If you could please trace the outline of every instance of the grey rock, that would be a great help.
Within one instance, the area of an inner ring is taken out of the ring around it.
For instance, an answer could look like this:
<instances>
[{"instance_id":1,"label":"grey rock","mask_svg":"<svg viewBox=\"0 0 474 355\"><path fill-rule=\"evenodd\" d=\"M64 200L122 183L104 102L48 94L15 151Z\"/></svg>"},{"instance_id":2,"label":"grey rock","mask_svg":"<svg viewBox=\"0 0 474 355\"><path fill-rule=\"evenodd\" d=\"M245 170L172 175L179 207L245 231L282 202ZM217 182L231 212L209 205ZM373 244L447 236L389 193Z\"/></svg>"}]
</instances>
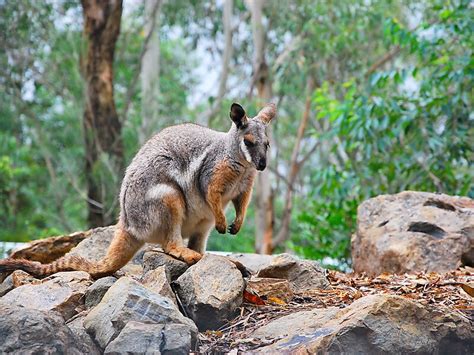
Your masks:
<instances>
[{"instance_id":1,"label":"grey rock","mask_svg":"<svg viewBox=\"0 0 474 355\"><path fill-rule=\"evenodd\" d=\"M113 226L103 227L93 229L91 234L70 251L65 256L76 255L91 261L98 261L106 255L108 248L114 236L116 227L114 224ZM143 250L149 247L145 245L142 250L138 251L135 257L120 270L132 275L140 276L143 272L143 269L141 265L141 260L143 253Z\"/></svg>"},{"instance_id":2,"label":"grey rock","mask_svg":"<svg viewBox=\"0 0 474 355\"><path fill-rule=\"evenodd\" d=\"M329 286L325 271L316 261L302 260L289 254L282 254L274 257L271 264L265 267L258 272L258 277L287 279L290 283L291 290L295 293L313 289L324 288Z\"/></svg>"},{"instance_id":3,"label":"grey rock","mask_svg":"<svg viewBox=\"0 0 474 355\"><path fill-rule=\"evenodd\" d=\"M270 265L273 259L273 256L269 255L250 253L234 253L227 256L232 259L236 260L240 262L253 274L257 273L260 270Z\"/></svg>"},{"instance_id":4,"label":"grey rock","mask_svg":"<svg viewBox=\"0 0 474 355\"><path fill-rule=\"evenodd\" d=\"M80 347L78 347L77 340L69 329L65 324L61 316L55 312L24 308L18 306L6 304L0 301L0 353L31 354L82 354Z\"/></svg>"},{"instance_id":5,"label":"grey rock","mask_svg":"<svg viewBox=\"0 0 474 355\"><path fill-rule=\"evenodd\" d=\"M300 312L279 318L258 329L253 335L255 338L276 339L277 341L271 345L260 348L254 352L271 353L377 354L406 354L410 353L421 354L472 354L474 350L474 334L473 327L467 319L454 312L439 306L433 307L420 305L408 299L399 296L385 295L373 295L361 298L342 310L335 307Z\"/></svg>"},{"instance_id":6,"label":"grey rock","mask_svg":"<svg viewBox=\"0 0 474 355\"><path fill-rule=\"evenodd\" d=\"M162 266L155 269L149 271L145 273L140 281L145 286L155 292L170 299L178 308L178 306L175 295L170 285L166 271L166 266Z\"/></svg>"},{"instance_id":7,"label":"grey rock","mask_svg":"<svg viewBox=\"0 0 474 355\"><path fill-rule=\"evenodd\" d=\"M80 307L84 305L84 296L87 289L92 283L89 273L79 271L72 272L60 272L42 280L40 284L26 284L16 288L3 296L1 300L9 304L16 305L31 309L36 309L46 311L56 311L62 315L64 319L68 319L75 315Z\"/></svg>"},{"instance_id":8,"label":"grey rock","mask_svg":"<svg viewBox=\"0 0 474 355\"><path fill-rule=\"evenodd\" d=\"M181 324L153 324L129 321L120 333L106 348L104 354L121 354L125 353L142 354L153 354L188 355L196 340L196 335L188 326Z\"/></svg>"},{"instance_id":9,"label":"grey rock","mask_svg":"<svg viewBox=\"0 0 474 355\"><path fill-rule=\"evenodd\" d=\"M225 257L216 255L206 254L199 262L189 268L175 283L176 287L176 291L187 315L194 320L196 324L201 331L209 329L216 329L234 316L238 307L242 304L244 285L244 281L240 272L232 262Z\"/></svg>"},{"instance_id":10,"label":"grey rock","mask_svg":"<svg viewBox=\"0 0 474 355\"><path fill-rule=\"evenodd\" d=\"M192 321L182 315L173 303L169 299L158 294L150 290L141 284L128 277L122 277L110 287L99 304L91 310L84 320L84 325L88 333L94 337L103 350L109 343L116 338L129 321L136 321L146 323L166 324L173 323L187 325L195 334L197 331L196 327Z\"/></svg>"},{"instance_id":11,"label":"grey rock","mask_svg":"<svg viewBox=\"0 0 474 355\"><path fill-rule=\"evenodd\" d=\"M170 281L174 281L179 277L187 270L189 266L184 262L162 252L157 250L151 250L146 252L143 256L143 264L144 274L159 267L164 266L166 269L167 274Z\"/></svg>"},{"instance_id":12,"label":"grey rock","mask_svg":"<svg viewBox=\"0 0 474 355\"><path fill-rule=\"evenodd\" d=\"M85 294L85 304L87 308L91 308L99 304L105 294L108 290L117 280L114 276L110 276L99 279L92 284L87 290Z\"/></svg>"},{"instance_id":13,"label":"grey rock","mask_svg":"<svg viewBox=\"0 0 474 355\"><path fill-rule=\"evenodd\" d=\"M467 265L474 265L474 200L467 198L422 192L406 191L393 195L382 195L365 201L358 207L357 230L351 239L352 249L353 267L355 272L365 272L370 275L377 275L384 272L396 273L431 272L444 272L455 270L463 263Z\"/></svg>"},{"instance_id":14,"label":"grey rock","mask_svg":"<svg viewBox=\"0 0 474 355\"><path fill-rule=\"evenodd\" d=\"M12 277L11 275L10 275L5 278L5 279L0 285L0 297L4 296L6 294L14 288Z\"/></svg>"},{"instance_id":15,"label":"grey rock","mask_svg":"<svg viewBox=\"0 0 474 355\"><path fill-rule=\"evenodd\" d=\"M76 344L83 354L98 355L102 353L99 346L95 342L92 338L86 331L83 324L84 316L77 316L72 320L67 322L67 326L70 330L74 336L76 340Z\"/></svg>"}]
</instances>

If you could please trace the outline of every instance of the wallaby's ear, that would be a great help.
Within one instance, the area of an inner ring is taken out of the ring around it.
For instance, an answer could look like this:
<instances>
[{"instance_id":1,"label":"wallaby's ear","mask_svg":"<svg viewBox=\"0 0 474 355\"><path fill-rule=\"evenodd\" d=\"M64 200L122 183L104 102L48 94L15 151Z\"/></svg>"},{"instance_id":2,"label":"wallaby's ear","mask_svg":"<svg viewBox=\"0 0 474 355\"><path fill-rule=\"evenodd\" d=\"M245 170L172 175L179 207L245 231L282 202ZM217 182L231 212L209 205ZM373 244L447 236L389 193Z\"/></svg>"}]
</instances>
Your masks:
<instances>
[{"instance_id":1,"label":"wallaby's ear","mask_svg":"<svg viewBox=\"0 0 474 355\"><path fill-rule=\"evenodd\" d=\"M230 111L230 117L239 129L244 127L247 126L248 122L248 117L247 119L246 113L242 106L237 103L233 103L231 106Z\"/></svg>"},{"instance_id":2,"label":"wallaby's ear","mask_svg":"<svg viewBox=\"0 0 474 355\"><path fill-rule=\"evenodd\" d=\"M257 118L264 122L265 124L269 124L272 119L276 116L276 105L273 103L268 103L265 107L261 109L257 116Z\"/></svg>"}]
</instances>

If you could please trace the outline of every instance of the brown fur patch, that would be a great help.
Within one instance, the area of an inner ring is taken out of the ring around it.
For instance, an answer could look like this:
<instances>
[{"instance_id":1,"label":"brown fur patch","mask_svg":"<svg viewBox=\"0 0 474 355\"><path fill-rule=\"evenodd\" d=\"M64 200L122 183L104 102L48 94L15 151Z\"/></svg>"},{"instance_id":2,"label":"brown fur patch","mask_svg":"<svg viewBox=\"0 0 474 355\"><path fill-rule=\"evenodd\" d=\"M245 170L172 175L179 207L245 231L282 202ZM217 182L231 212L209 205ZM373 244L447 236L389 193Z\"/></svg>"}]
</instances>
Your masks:
<instances>
[{"instance_id":1,"label":"brown fur patch","mask_svg":"<svg viewBox=\"0 0 474 355\"><path fill-rule=\"evenodd\" d=\"M224 234L227 228L226 221L222 205L222 196L225 192L226 188L230 186L237 179L239 175L236 171L232 169L228 162L224 160L216 165L208 187L207 200L214 214L216 228L220 234Z\"/></svg>"},{"instance_id":2,"label":"brown fur patch","mask_svg":"<svg viewBox=\"0 0 474 355\"><path fill-rule=\"evenodd\" d=\"M245 218L247 208L249 204L251 197L253 186L253 182L254 178L252 178L249 182L248 188L238 196L234 199L232 201L234 205L236 212L236 216L234 221L231 226L230 230L229 230L231 234L237 234L241 227Z\"/></svg>"},{"instance_id":3,"label":"brown fur patch","mask_svg":"<svg viewBox=\"0 0 474 355\"><path fill-rule=\"evenodd\" d=\"M255 144L256 139L255 139L254 135L250 134L245 134L244 136L244 140L251 142L253 144Z\"/></svg>"}]
</instances>

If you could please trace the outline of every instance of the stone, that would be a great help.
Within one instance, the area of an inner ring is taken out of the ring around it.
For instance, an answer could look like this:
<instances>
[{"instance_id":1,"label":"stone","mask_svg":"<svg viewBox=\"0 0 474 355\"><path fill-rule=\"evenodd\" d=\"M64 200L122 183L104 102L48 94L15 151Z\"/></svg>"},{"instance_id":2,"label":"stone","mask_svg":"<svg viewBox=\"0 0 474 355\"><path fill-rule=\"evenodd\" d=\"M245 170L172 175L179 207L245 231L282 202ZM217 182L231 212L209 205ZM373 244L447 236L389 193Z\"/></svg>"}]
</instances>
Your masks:
<instances>
[{"instance_id":1,"label":"stone","mask_svg":"<svg viewBox=\"0 0 474 355\"><path fill-rule=\"evenodd\" d=\"M68 235L57 236L33 241L20 248L15 250L11 253L10 257L14 259L24 259L41 262L46 264L54 261L63 256L82 241L95 233L96 229L91 229L93 230L76 232Z\"/></svg>"},{"instance_id":2,"label":"stone","mask_svg":"<svg viewBox=\"0 0 474 355\"><path fill-rule=\"evenodd\" d=\"M121 354L125 353L138 354L158 354L181 355L185 355L189 354L196 340L195 335L188 326L181 324L153 324L130 321L125 326L118 336L107 346L104 352L106 354Z\"/></svg>"},{"instance_id":3,"label":"stone","mask_svg":"<svg viewBox=\"0 0 474 355\"><path fill-rule=\"evenodd\" d=\"M270 265L273 259L272 255L259 254L251 253L236 253L232 254L228 254L228 257L234 260L241 262L252 274L256 274L261 269L266 267Z\"/></svg>"},{"instance_id":4,"label":"stone","mask_svg":"<svg viewBox=\"0 0 474 355\"><path fill-rule=\"evenodd\" d=\"M182 324L188 327L193 334L197 333L196 327L191 320L183 316L172 302L167 298L156 293L129 277L122 277L111 286L104 296L101 302L89 312L84 321L84 325L88 333L92 335L103 350L109 343L117 337L125 326L130 321L135 321L144 323L167 324L171 323Z\"/></svg>"},{"instance_id":5,"label":"stone","mask_svg":"<svg viewBox=\"0 0 474 355\"><path fill-rule=\"evenodd\" d=\"M42 281L34 277L26 272L22 270L16 270L11 274L13 286L16 287L14 288L29 284L40 284L41 282Z\"/></svg>"},{"instance_id":6,"label":"stone","mask_svg":"<svg viewBox=\"0 0 474 355\"><path fill-rule=\"evenodd\" d=\"M377 275L385 272L394 273L445 272L454 270L462 264L474 266L474 200L467 198L422 192L407 191L392 195L382 195L365 201L358 207L357 230L351 239L353 264L354 272L364 272L370 275Z\"/></svg>"},{"instance_id":7,"label":"stone","mask_svg":"<svg viewBox=\"0 0 474 355\"><path fill-rule=\"evenodd\" d=\"M6 304L0 298L0 353L4 354L8 353L25 354L83 354L77 340L69 329L65 324L61 316L55 312L24 308L10 304Z\"/></svg>"},{"instance_id":8,"label":"stone","mask_svg":"<svg viewBox=\"0 0 474 355\"><path fill-rule=\"evenodd\" d=\"M91 234L68 253L65 256L76 255L91 261L98 261L106 255L108 248L114 236L116 227L114 224L113 226L103 227L93 229ZM120 270L130 275L139 276L143 273L143 269L141 265L141 260L143 255L142 250L147 248L145 245L141 250L137 252L136 256Z\"/></svg>"},{"instance_id":9,"label":"stone","mask_svg":"<svg viewBox=\"0 0 474 355\"><path fill-rule=\"evenodd\" d=\"M84 316L77 316L72 319L66 323L67 326L73 334L76 340L76 344L80 350L82 354L97 355L102 354L100 348L92 338L86 331L83 324Z\"/></svg>"},{"instance_id":10,"label":"stone","mask_svg":"<svg viewBox=\"0 0 474 355\"><path fill-rule=\"evenodd\" d=\"M143 268L144 273L162 266L165 266L169 281L174 281L179 277L187 270L189 266L184 262L173 257L161 251L157 250L152 250L145 252L143 258Z\"/></svg>"},{"instance_id":11,"label":"stone","mask_svg":"<svg viewBox=\"0 0 474 355\"><path fill-rule=\"evenodd\" d=\"M30 309L34 309L46 311L56 311L62 315L66 320L78 313L78 309L84 304L84 296L87 289L92 283L89 273L78 271L74 272L60 272L42 280L40 284L27 284L16 288L2 297L1 301L8 304L15 305Z\"/></svg>"},{"instance_id":12,"label":"stone","mask_svg":"<svg viewBox=\"0 0 474 355\"><path fill-rule=\"evenodd\" d=\"M234 317L238 307L242 304L244 285L244 281L240 272L237 268L228 258L221 256L209 254L205 254L199 262L192 266L174 282L175 289L183 307L186 315L193 319L196 324L201 331L209 329L216 329L230 319Z\"/></svg>"},{"instance_id":13,"label":"stone","mask_svg":"<svg viewBox=\"0 0 474 355\"><path fill-rule=\"evenodd\" d=\"M14 286L13 282L12 277L10 274L0 285L0 297L4 296L6 294L13 289L14 289Z\"/></svg>"},{"instance_id":14,"label":"stone","mask_svg":"<svg viewBox=\"0 0 474 355\"><path fill-rule=\"evenodd\" d=\"M257 295L261 298L266 302L271 303L276 303L278 304L282 302L286 303L290 302L293 297L293 293L291 289L289 281L285 279L267 278L252 277L252 278L248 280L246 286L246 290L251 293Z\"/></svg>"},{"instance_id":15,"label":"stone","mask_svg":"<svg viewBox=\"0 0 474 355\"><path fill-rule=\"evenodd\" d=\"M302 260L287 253L273 257L272 263L268 266L263 268L258 272L257 276L264 278L272 278L287 279L293 292L295 293L302 292L314 289L318 289L325 288L329 286L325 271L316 261Z\"/></svg>"},{"instance_id":16,"label":"stone","mask_svg":"<svg viewBox=\"0 0 474 355\"><path fill-rule=\"evenodd\" d=\"M145 273L140 281L145 286L155 292L170 299L178 308L178 306L175 295L170 285L166 271L166 267L164 265L153 270L151 270Z\"/></svg>"},{"instance_id":17,"label":"stone","mask_svg":"<svg viewBox=\"0 0 474 355\"><path fill-rule=\"evenodd\" d=\"M366 354L406 354L410 353L423 354L472 354L474 350L474 331L470 321L455 312L439 306L423 306L403 297L390 295L370 295L359 299L344 309L333 307L300 312L279 318L258 329L252 335L258 339L277 339L272 345L259 348L256 352L267 353L283 353Z\"/></svg>"},{"instance_id":18,"label":"stone","mask_svg":"<svg viewBox=\"0 0 474 355\"><path fill-rule=\"evenodd\" d=\"M94 282L87 290L85 294L85 305L88 309L94 307L99 304L105 294L108 290L117 280L114 276L107 277L101 278Z\"/></svg>"}]
</instances>

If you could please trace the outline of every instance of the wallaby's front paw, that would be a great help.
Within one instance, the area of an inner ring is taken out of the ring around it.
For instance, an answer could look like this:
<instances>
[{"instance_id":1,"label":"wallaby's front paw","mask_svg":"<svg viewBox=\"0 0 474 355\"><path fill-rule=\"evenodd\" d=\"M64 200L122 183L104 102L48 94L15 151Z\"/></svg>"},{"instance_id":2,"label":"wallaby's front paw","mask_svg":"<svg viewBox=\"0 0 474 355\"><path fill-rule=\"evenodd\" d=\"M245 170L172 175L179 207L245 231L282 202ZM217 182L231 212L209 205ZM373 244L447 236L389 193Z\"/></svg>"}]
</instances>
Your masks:
<instances>
[{"instance_id":1,"label":"wallaby's front paw","mask_svg":"<svg viewBox=\"0 0 474 355\"><path fill-rule=\"evenodd\" d=\"M240 231L241 225L242 224L237 222L239 221L234 221L229 227L228 229L229 233L233 235L237 234Z\"/></svg>"},{"instance_id":2,"label":"wallaby's front paw","mask_svg":"<svg viewBox=\"0 0 474 355\"><path fill-rule=\"evenodd\" d=\"M227 229L227 226L225 222L223 223L216 223L215 226L216 230L221 234L225 234Z\"/></svg>"}]
</instances>

